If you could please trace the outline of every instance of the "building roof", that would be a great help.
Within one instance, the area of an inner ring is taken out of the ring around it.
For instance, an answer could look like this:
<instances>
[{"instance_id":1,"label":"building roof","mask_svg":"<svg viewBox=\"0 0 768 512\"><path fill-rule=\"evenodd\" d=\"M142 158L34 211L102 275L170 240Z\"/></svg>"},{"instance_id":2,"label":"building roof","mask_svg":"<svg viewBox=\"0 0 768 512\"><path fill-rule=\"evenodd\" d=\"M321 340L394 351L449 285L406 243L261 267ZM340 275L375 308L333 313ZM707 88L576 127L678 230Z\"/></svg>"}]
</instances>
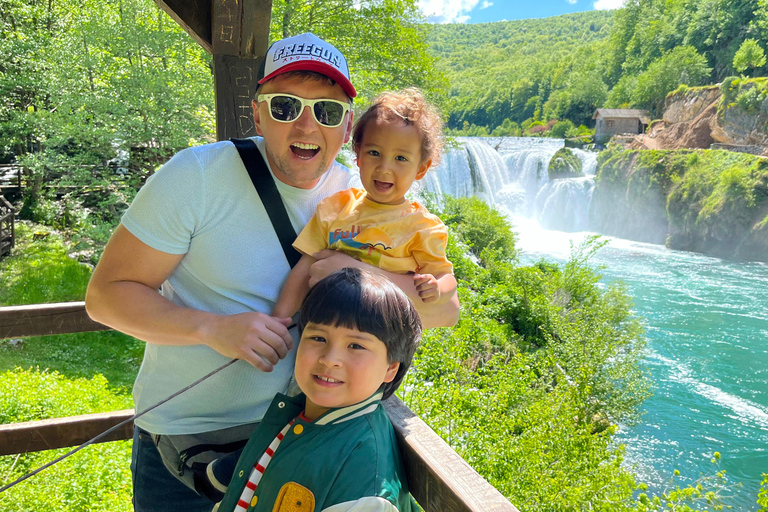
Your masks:
<instances>
[{"instance_id":1,"label":"building roof","mask_svg":"<svg viewBox=\"0 0 768 512\"><path fill-rule=\"evenodd\" d=\"M643 124L650 124L650 114L647 110L633 109L597 109L592 119L597 119L599 116L605 118L638 118Z\"/></svg>"}]
</instances>

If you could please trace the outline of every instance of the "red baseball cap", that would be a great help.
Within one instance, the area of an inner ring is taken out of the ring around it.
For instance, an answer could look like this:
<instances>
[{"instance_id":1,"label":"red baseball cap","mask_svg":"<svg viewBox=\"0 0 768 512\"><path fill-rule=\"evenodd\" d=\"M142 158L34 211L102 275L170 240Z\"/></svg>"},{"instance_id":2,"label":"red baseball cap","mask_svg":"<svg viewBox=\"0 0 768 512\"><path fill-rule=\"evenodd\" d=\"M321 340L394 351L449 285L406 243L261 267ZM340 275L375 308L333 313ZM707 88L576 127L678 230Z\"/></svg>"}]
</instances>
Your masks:
<instances>
[{"instance_id":1,"label":"red baseball cap","mask_svg":"<svg viewBox=\"0 0 768 512\"><path fill-rule=\"evenodd\" d=\"M261 84L281 74L292 71L311 71L320 73L336 81L350 98L354 98L357 94L355 89L350 80L348 65L342 53L332 45L311 33L305 33L277 41L270 46L258 74L258 83Z\"/></svg>"}]
</instances>

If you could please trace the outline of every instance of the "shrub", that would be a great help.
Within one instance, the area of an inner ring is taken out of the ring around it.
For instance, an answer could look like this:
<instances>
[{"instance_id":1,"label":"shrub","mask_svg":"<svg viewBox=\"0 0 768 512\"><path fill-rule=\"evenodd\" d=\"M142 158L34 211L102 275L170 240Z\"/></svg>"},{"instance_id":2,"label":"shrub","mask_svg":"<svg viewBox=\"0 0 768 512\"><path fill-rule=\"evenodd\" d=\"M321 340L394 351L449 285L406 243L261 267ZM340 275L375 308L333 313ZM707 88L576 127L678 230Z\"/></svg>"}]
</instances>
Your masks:
<instances>
[{"instance_id":1,"label":"shrub","mask_svg":"<svg viewBox=\"0 0 768 512\"><path fill-rule=\"evenodd\" d=\"M574 124L569 120L564 120L556 123L552 128L550 132L550 136L554 138L566 138L567 136L571 136L572 132L574 132L575 128Z\"/></svg>"},{"instance_id":2,"label":"shrub","mask_svg":"<svg viewBox=\"0 0 768 512\"><path fill-rule=\"evenodd\" d=\"M448 199L442 217L450 227L449 253L460 278L461 318L455 329L428 330L399 396L488 480L521 509L536 511L583 509L606 510L631 510L635 481L622 464L622 449L611 442L615 422L631 423L636 418L638 405L647 396L648 384L638 365L643 345L639 324L631 312L631 302L620 284L600 290L600 274L588 266L588 259L603 245L595 239L573 249L571 260L563 265L542 261L530 266L517 266L503 248L515 244L509 224L495 210L474 198ZM459 254L462 246L470 247L470 256Z\"/></svg>"}]
</instances>

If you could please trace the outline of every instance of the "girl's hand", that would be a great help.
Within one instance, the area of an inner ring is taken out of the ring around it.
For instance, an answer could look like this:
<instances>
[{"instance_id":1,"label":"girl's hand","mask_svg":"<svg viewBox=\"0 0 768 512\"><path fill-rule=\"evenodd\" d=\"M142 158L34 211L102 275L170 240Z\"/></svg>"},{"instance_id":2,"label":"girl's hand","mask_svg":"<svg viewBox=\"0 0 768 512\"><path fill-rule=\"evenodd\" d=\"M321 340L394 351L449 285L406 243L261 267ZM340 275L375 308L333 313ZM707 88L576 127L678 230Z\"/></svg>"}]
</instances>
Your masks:
<instances>
[{"instance_id":1,"label":"girl's hand","mask_svg":"<svg viewBox=\"0 0 768 512\"><path fill-rule=\"evenodd\" d=\"M431 303L438 302L441 296L437 278L431 274L413 274L413 281L419 296L424 303Z\"/></svg>"}]
</instances>

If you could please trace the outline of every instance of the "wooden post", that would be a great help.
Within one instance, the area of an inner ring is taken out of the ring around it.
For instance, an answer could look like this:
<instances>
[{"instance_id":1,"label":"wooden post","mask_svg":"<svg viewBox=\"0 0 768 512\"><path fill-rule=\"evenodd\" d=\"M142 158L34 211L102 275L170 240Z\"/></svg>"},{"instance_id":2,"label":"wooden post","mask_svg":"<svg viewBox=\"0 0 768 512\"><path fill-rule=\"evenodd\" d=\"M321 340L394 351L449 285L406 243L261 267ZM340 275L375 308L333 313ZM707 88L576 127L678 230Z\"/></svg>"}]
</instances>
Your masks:
<instances>
[{"instance_id":1,"label":"wooden post","mask_svg":"<svg viewBox=\"0 0 768 512\"><path fill-rule=\"evenodd\" d=\"M213 6L213 19L212 44L214 63L214 80L217 121L217 139L222 140L234 137L240 138L256 135L251 106L256 86L256 77L259 67L268 47L268 41L272 0L215 0Z\"/></svg>"},{"instance_id":2,"label":"wooden post","mask_svg":"<svg viewBox=\"0 0 768 512\"><path fill-rule=\"evenodd\" d=\"M15 212L11 204L0 194L0 259L5 255L10 255L15 243Z\"/></svg>"},{"instance_id":3,"label":"wooden post","mask_svg":"<svg viewBox=\"0 0 768 512\"><path fill-rule=\"evenodd\" d=\"M214 65L214 84L217 128L217 139L222 140L234 137L239 138L256 135L251 108L251 101L255 92L257 72L268 47L272 0L154 0L157 4L185 29L196 42L213 55Z\"/></svg>"}]
</instances>

